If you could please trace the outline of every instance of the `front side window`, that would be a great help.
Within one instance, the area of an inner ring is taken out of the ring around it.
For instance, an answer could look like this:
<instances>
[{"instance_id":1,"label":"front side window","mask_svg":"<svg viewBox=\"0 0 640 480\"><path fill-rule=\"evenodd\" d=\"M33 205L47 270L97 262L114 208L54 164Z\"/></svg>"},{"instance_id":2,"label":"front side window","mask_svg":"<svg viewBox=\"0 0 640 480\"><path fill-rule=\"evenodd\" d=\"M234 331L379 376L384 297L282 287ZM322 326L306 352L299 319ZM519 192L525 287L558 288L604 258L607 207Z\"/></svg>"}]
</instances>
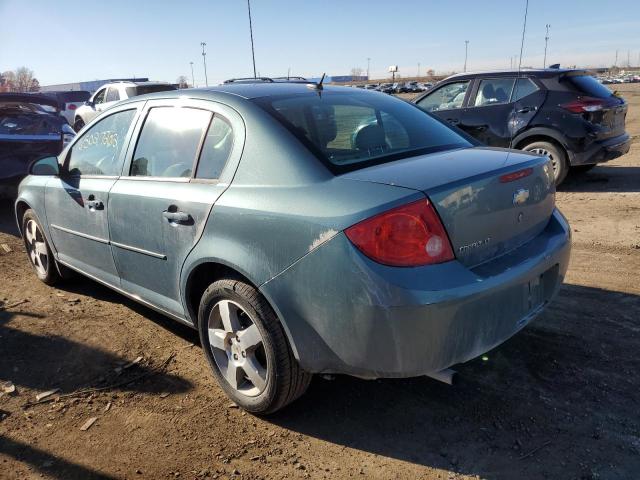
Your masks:
<instances>
[{"instance_id":1,"label":"front side window","mask_svg":"<svg viewBox=\"0 0 640 480\"><path fill-rule=\"evenodd\" d=\"M89 129L71 148L67 168L70 174L75 176L84 175L96 175L115 176L120 174L121 167L120 156L128 130L134 117L136 110L132 109L115 113L103 119Z\"/></svg>"},{"instance_id":2,"label":"front side window","mask_svg":"<svg viewBox=\"0 0 640 480\"><path fill-rule=\"evenodd\" d=\"M231 152L234 139L232 129L228 122L219 116L215 116L208 130L200 157L195 177L201 179L219 179L223 169Z\"/></svg>"},{"instance_id":3,"label":"front side window","mask_svg":"<svg viewBox=\"0 0 640 480\"><path fill-rule=\"evenodd\" d=\"M505 104L509 103L515 80L514 78L499 78L497 79L487 79L481 80L475 100L474 106L478 107L481 106Z\"/></svg>"},{"instance_id":4,"label":"front side window","mask_svg":"<svg viewBox=\"0 0 640 480\"><path fill-rule=\"evenodd\" d=\"M185 177L191 177L193 167L197 151L205 131L209 124L212 114L207 111L182 107L158 107L150 109L141 132L134 154L130 175L172 178Z\"/></svg>"},{"instance_id":5,"label":"front side window","mask_svg":"<svg viewBox=\"0 0 640 480\"><path fill-rule=\"evenodd\" d=\"M101 90L95 95L95 96L93 100L94 104L99 104L104 103L105 99L106 88Z\"/></svg>"},{"instance_id":6,"label":"front side window","mask_svg":"<svg viewBox=\"0 0 640 480\"><path fill-rule=\"evenodd\" d=\"M429 112L433 112L441 110L449 110L462 108L465 96L469 85L469 81L464 81L462 82L456 82L445 85L439 88L421 99L417 104L420 108Z\"/></svg>"},{"instance_id":7,"label":"front side window","mask_svg":"<svg viewBox=\"0 0 640 480\"><path fill-rule=\"evenodd\" d=\"M107 94L106 98L106 102L110 102L119 101L120 97L118 89L114 87L110 87Z\"/></svg>"},{"instance_id":8,"label":"front side window","mask_svg":"<svg viewBox=\"0 0 640 480\"><path fill-rule=\"evenodd\" d=\"M413 105L392 97L365 93L325 92L321 95L315 94L291 95L256 98L252 100L271 114L294 134L315 154L333 170L344 171L415 155L453 148L472 146L467 140L450 128Z\"/></svg>"}]
</instances>

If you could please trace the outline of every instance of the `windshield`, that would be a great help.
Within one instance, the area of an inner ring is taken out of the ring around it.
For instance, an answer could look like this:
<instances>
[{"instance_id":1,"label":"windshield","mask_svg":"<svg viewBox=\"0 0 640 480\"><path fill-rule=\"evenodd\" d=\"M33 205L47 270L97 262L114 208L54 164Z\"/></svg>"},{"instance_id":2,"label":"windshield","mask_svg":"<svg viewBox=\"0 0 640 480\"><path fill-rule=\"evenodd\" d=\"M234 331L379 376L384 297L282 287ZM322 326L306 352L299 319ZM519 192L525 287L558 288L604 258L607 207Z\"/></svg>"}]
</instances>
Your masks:
<instances>
[{"instance_id":1,"label":"windshield","mask_svg":"<svg viewBox=\"0 0 640 480\"><path fill-rule=\"evenodd\" d=\"M264 97L253 100L270 113L298 137L318 156L330 166L351 170L373 164L436 151L473 146L468 140L452 129L411 104L386 95L371 93L324 92L320 94L310 94Z\"/></svg>"},{"instance_id":2,"label":"windshield","mask_svg":"<svg viewBox=\"0 0 640 480\"><path fill-rule=\"evenodd\" d=\"M168 85L141 85L134 87L126 87L126 92L128 97L131 97L158 92L175 90L177 89L175 86L167 84Z\"/></svg>"},{"instance_id":3,"label":"windshield","mask_svg":"<svg viewBox=\"0 0 640 480\"><path fill-rule=\"evenodd\" d=\"M591 97L600 98L609 98L614 94L608 88L597 81L594 77L586 75L579 75L575 76L568 76L567 78L578 91Z\"/></svg>"}]
</instances>

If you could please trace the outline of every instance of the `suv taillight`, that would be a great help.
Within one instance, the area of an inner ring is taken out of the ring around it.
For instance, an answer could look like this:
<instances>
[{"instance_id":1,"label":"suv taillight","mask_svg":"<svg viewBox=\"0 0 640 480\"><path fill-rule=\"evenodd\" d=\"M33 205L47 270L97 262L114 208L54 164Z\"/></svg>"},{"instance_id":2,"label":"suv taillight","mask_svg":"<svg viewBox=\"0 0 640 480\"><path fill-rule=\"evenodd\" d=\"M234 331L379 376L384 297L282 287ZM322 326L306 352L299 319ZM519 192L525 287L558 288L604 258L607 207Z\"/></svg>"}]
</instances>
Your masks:
<instances>
[{"instance_id":1,"label":"suv taillight","mask_svg":"<svg viewBox=\"0 0 640 480\"><path fill-rule=\"evenodd\" d=\"M584 113L593 112L601 110L607 106L607 102L603 99L594 98L590 97L582 97L580 99L563 104L559 105L560 107L565 109L573 113Z\"/></svg>"},{"instance_id":2,"label":"suv taillight","mask_svg":"<svg viewBox=\"0 0 640 480\"><path fill-rule=\"evenodd\" d=\"M70 111L76 110L77 106L74 104L69 104L67 108L69 109L67 110L72 110Z\"/></svg>"},{"instance_id":3,"label":"suv taillight","mask_svg":"<svg viewBox=\"0 0 640 480\"><path fill-rule=\"evenodd\" d=\"M436 212L428 199L424 199L395 208L362 221L346 229L345 234L354 245L366 256L379 263L392 266L411 267L446 262L454 259L453 251L447 234Z\"/></svg>"}]
</instances>

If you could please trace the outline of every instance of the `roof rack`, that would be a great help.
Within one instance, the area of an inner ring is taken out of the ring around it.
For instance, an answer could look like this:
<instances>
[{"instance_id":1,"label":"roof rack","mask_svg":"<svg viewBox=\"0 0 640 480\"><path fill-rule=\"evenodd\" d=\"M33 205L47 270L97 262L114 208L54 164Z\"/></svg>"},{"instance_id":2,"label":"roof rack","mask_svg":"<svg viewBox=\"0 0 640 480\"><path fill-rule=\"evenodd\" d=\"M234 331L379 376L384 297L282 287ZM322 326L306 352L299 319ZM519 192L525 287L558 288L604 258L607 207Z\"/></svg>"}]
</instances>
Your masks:
<instances>
[{"instance_id":1,"label":"roof rack","mask_svg":"<svg viewBox=\"0 0 640 480\"><path fill-rule=\"evenodd\" d=\"M287 77L276 77L272 78L268 77L254 77L234 78L223 81L224 84L237 83L283 83L287 82L296 83L307 83L309 82L306 78L298 76L291 76Z\"/></svg>"}]
</instances>

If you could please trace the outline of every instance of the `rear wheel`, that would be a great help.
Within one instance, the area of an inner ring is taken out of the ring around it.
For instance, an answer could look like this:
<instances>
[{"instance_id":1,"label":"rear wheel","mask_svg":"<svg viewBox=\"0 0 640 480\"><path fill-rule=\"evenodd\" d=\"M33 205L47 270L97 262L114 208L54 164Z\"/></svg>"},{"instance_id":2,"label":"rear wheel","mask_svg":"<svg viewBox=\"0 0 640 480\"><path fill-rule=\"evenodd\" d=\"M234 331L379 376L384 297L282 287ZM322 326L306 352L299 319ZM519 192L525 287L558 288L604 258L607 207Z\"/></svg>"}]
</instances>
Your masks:
<instances>
[{"instance_id":1,"label":"rear wheel","mask_svg":"<svg viewBox=\"0 0 640 480\"><path fill-rule=\"evenodd\" d=\"M569 168L566 154L563 149L550 142L542 141L538 141L526 145L522 147L522 150L546 156L551 160L553 166L555 182L556 186L560 185L567 176Z\"/></svg>"},{"instance_id":2,"label":"rear wheel","mask_svg":"<svg viewBox=\"0 0 640 480\"><path fill-rule=\"evenodd\" d=\"M30 261L38 278L46 284L51 285L56 284L61 278L56 263L41 226L33 210L29 209L25 213L23 217L22 228L23 238Z\"/></svg>"},{"instance_id":3,"label":"rear wheel","mask_svg":"<svg viewBox=\"0 0 640 480\"><path fill-rule=\"evenodd\" d=\"M77 117L75 120L73 127L76 132L79 132L85 125L85 123L81 117Z\"/></svg>"},{"instance_id":4,"label":"rear wheel","mask_svg":"<svg viewBox=\"0 0 640 480\"><path fill-rule=\"evenodd\" d=\"M239 280L227 279L214 282L204 293L200 303L198 318L201 343L214 375L223 390L234 402L247 411L257 414L267 414L275 412L295 400L305 392L311 380L311 375L301 369L294 357L278 318L266 300L255 288Z\"/></svg>"}]
</instances>

